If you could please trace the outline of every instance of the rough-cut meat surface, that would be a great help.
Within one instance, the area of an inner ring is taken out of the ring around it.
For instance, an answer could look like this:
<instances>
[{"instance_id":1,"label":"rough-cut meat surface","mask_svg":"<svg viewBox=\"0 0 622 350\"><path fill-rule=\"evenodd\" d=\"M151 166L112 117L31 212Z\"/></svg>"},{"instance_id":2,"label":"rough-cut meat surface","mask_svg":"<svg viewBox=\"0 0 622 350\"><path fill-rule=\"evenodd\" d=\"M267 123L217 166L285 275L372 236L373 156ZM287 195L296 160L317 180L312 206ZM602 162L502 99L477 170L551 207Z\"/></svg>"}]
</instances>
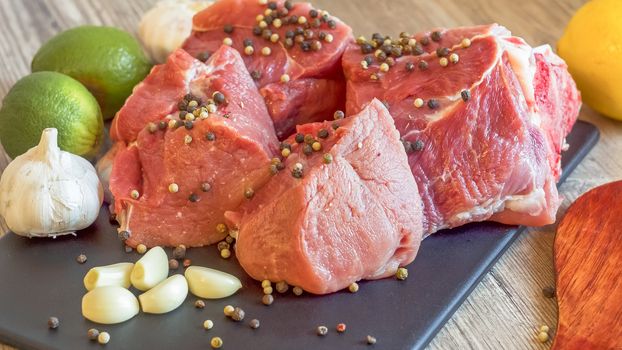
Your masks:
<instances>
[{"instance_id":1,"label":"rough-cut meat surface","mask_svg":"<svg viewBox=\"0 0 622 350\"><path fill-rule=\"evenodd\" d=\"M261 187L271 176L266 166L278 144L272 123L262 98L247 72L238 52L223 45L205 64L196 60L182 50L173 53L165 65L156 67L143 83L138 86L114 121L117 142L110 181L110 187L115 199L115 209L122 231L130 231L131 237L126 243L132 246L141 243L151 247L156 245L173 246L181 244L188 246L201 246L214 243L226 237L226 230L217 229L217 225L224 224L224 211L236 209L245 199L247 190ZM185 116L185 123L179 119L183 116L178 108L179 102L186 98L186 104L193 99L199 108L211 99L220 100L221 96L226 100L214 105L215 109L192 118Z\"/></svg>"},{"instance_id":2,"label":"rough-cut meat surface","mask_svg":"<svg viewBox=\"0 0 622 350\"><path fill-rule=\"evenodd\" d=\"M409 154L409 163L418 185L424 205L424 232L428 234L474 221L493 220L508 224L541 225L553 223L560 201L555 184L560 175L560 153L565 144L564 140L576 120L581 103L580 96L564 62L547 47L533 49L521 39L514 37L503 27L492 25L448 30L441 29L400 39L404 51L396 52L394 44L383 46L384 37L376 36L381 54L363 54L365 43L351 44L342 59L347 81L347 110L349 114L360 112L373 98L378 98L388 105ZM391 64L381 68L380 61L386 58ZM440 56L445 56L447 65L443 68Z\"/></svg>"},{"instance_id":3,"label":"rough-cut meat surface","mask_svg":"<svg viewBox=\"0 0 622 350\"><path fill-rule=\"evenodd\" d=\"M309 3L297 3L286 6L283 0L269 2L277 7L273 11L270 4L260 5L258 0L220 0L196 15L193 20L193 32L182 47L195 57L215 51L226 39L231 39L232 46L240 52L248 68L265 98L279 137L284 139L295 130L295 125L326 120L336 109L342 109L345 97L345 84L341 68L341 57L351 37L351 29L339 20L320 10L313 9ZM289 83L281 83L281 77L286 73L289 77ZM246 46L254 47L252 53L247 51ZM264 52L268 48L269 54Z\"/></svg>"},{"instance_id":4,"label":"rough-cut meat surface","mask_svg":"<svg viewBox=\"0 0 622 350\"><path fill-rule=\"evenodd\" d=\"M243 268L256 280L284 281L312 293L323 294L341 290L357 280L382 278L394 274L398 267L412 262L418 250L422 232L422 207L416 184L410 171L405 153L392 119L385 107L377 99L357 115L335 122L340 126L333 131L333 124L328 122L298 126L298 132L322 144L322 151L304 153L305 143L297 143L294 136L289 138L284 146L291 145L291 154L281 163L273 163L273 170L281 169L239 212L226 214L231 223L239 228L236 255ZM296 176L297 164L302 167L300 176ZM330 162L325 161L326 153L332 157Z\"/></svg>"}]
</instances>

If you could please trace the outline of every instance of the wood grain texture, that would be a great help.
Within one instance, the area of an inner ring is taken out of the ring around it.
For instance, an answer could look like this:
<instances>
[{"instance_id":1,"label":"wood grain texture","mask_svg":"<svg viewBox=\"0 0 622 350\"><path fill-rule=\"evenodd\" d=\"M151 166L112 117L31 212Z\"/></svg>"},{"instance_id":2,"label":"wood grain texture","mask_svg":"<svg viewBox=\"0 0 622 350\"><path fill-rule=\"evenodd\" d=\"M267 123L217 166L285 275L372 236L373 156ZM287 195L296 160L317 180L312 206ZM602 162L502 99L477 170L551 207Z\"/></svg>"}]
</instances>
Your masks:
<instances>
[{"instance_id":1,"label":"wood grain texture","mask_svg":"<svg viewBox=\"0 0 622 350\"><path fill-rule=\"evenodd\" d=\"M558 227L554 245L557 297L559 308L559 319L553 349L565 350L584 349L622 349L622 271L622 207L618 204L622 196L622 180L596 188L581 196L568 210Z\"/></svg>"},{"instance_id":2,"label":"wood grain texture","mask_svg":"<svg viewBox=\"0 0 622 350\"><path fill-rule=\"evenodd\" d=\"M430 345L429 349L547 349L551 344L540 344L535 340L540 323L555 326L557 317L555 300L543 298L542 287L554 285L553 257L552 252L555 225L531 230L522 235L485 278ZM369 35L377 31L396 34L404 30L413 32L434 27L468 25L495 22L501 23L533 45L546 44L555 45L570 17L587 0L434 0L314 0L317 6L328 10L349 23L357 34ZM117 26L134 34L141 14L152 5L155 0L0 0L0 96L4 96L18 79L28 73L30 60L40 45L57 32L82 24L101 24ZM560 217L569 204L581 194L593 187L622 177L622 128L622 123L600 117L585 106L580 117L597 125L602 131L601 142L564 184L561 191L565 198ZM1 167L6 161L0 160Z\"/></svg>"}]
</instances>

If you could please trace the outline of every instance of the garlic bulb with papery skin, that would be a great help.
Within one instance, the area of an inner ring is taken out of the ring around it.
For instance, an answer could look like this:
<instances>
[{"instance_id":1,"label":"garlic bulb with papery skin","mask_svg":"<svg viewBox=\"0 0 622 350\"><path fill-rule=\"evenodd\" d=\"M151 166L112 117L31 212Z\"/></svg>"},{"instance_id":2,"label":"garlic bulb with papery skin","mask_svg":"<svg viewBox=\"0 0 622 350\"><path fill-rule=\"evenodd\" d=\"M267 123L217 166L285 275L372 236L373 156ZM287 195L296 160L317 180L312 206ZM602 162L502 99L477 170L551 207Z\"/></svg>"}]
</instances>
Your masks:
<instances>
[{"instance_id":1,"label":"garlic bulb with papery skin","mask_svg":"<svg viewBox=\"0 0 622 350\"><path fill-rule=\"evenodd\" d=\"M139 24L138 35L146 50L149 55L155 63L164 63L171 52L179 48L190 35L192 30L192 18L198 12L204 9L214 2L211 1L165 0L159 2L143 16Z\"/></svg>"},{"instance_id":2,"label":"garlic bulb with papery skin","mask_svg":"<svg viewBox=\"0 0 622 350\"><path fill-rule=\"evenodd\" d=\"M61 150L57 145L58 132L55 128L44 129L39 144L11 162L4 171L0 180L0 213L10 230L19 235L30 237L54 237L74 232L90 226L97 219L103 199L103 190L93 166L82 157Z\"/></svg>"}]
</instances>

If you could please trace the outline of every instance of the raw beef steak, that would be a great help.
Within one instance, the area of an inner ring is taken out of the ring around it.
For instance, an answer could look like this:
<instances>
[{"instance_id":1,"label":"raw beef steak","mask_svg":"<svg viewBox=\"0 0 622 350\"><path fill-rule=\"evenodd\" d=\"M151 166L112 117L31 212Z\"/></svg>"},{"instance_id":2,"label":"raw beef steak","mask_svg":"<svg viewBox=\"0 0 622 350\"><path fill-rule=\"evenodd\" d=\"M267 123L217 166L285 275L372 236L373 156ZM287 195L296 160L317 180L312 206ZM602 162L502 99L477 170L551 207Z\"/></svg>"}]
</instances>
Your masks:
<instances>
[{"instance_id":1,"label":"raw beef steak","mask_svg":"<svg viewBox=\"0 0 622 350\"><path fill-rule=\"evenodd\" d=\"M361 39L349 46L343 60L347 83L347 112L352 114L364 109L373 98L378 98L387 104L409 155L409 163L418 185L424 205L424 230L427 234L475 221L492 220L504 223L536 226L553 223L560 201L556 187L560 174L560 156L566 137L576 120L581 105L580 96L564 62L547 47L533 49L521 39L513 36L503 27L492 25L467 28L443 29L411 36L405 33L395 41L377 34L369 41Z\"/></svg>"},{"instance_id":2,"label":"raw beef steak","mask_svg":"<svg viewBox=\"0 0 622 350\"><path fill-rule=\"evenodd\" d=\"M239 229L236 253L239 262L249 275L258 280L284 281L314 294L324 294L340 290L359 280L383 278L395 273L398 267L414 261L422 236L422 206L416 184L408 166L407 158L392 119L385 107L376 99L357 115L342 120L298 126L298 134L289 138L282 144L286 157L283 162L273 161L272 168L275 175L239 212L226 214L231 223Z\"/></svg>"},{"instance_id":3,"label":"raw beef steak","mask_svg":"<svg viewBox=\"0 0 622 350\"><path fill-rule=\"evenodd\" d=\"M342 109L345 99L345 83L341 67L341 57L351 37L351 29L339 20L323 11L315 9L308 3L293 3L289 1L270 1L262 6L257 0L220 0L196 15L193 21L193 33L182 47L195 57L205 57L226 42L239 51L265 99L279 138L287 137L294 131L296 125L328 119L335 110Z\"/></svg>"},{"instance_id":4,"label":"raw beef steak","mask_svg":"<svg viewBox=\"0 0 622 350\"><path fill-rule=\"evenodd\" d=\"M237 51L224 46L213 54L206 64L196 60L182 50L173 53L165 65L156 67L143 83L139 85L115 119L117 143L110 181L110 187L115 200L114 204L121 231L132 233L127 243L132 246L142 243L148 246L174 246L182 244L194 247L215 243L227 235L224 220L225 211L236 209L254 189L261 187L271 177L267 165L278 146L273 126L262 98L247 72ZM123 141L135 139L129 145Z\"/></svg>"}]
</instances>

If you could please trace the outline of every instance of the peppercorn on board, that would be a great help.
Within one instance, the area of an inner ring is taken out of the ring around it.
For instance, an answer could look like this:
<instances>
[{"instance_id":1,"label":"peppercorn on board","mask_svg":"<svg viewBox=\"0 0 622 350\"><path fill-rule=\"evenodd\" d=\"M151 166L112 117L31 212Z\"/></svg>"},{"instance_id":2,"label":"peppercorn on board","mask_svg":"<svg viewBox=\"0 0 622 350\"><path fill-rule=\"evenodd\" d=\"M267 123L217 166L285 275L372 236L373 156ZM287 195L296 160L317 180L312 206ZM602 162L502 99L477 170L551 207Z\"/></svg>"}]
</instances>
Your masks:
<instances>
[{"instance_id":1,"label":"peppercorn on board","mask_svg":"<svg viewBox=\"0 0 622 350\"><path fill-rule=\"evenodd\" d=\"M478 223L438 233L426 239L415 262L409 266L410 276L405 282L392 279L360 283L360 288L355 294L344 291L320 297L304 294L298 297L290 292L284 295L275 293L275 301L270 307L261 304L262 288L245 274L235 259L222 260L216 247L188 250L188 256L194 265L207 266L234 274L242 280L243 289L235 295L223 300L207 301L204 309L195 308L196 298L190 295L180 308L167 315L140 314L126 323L109 326L95 325L81 316L80 301L85 292L81 279L91 267L123 261L134 262L141 256L135 253L126 253L117 238L116 230L108 221L108 212L104 208L95 224L74 237L64 237L53 240L27 239L11 234L0 239L0 273L5 279L0 288L0 341L24 349L77 349L100 346L88 340L87 332L91 327L108 332L111 337L106 349L171 349L209 348L212 337L222 337L224 349L280 349L367 348L367 335L376 339L378 347L388 349L423 349L523 229L492 223ZM595 126L579 121L568 138L570 149L564 154L562 183L598 141L599 133ZM242 322L235 322L223 315L223 307L229 304L241 307L247 315ZM59 318L59 328L49 330L46 321L52 316ZM329 329L324 337L317 336L317 328L322 325ZM255 318L260 321L259 329L252 329L248 323ZM205 330L202 324L209 319L214 322L213 329ZM83 264L78 264L75 258L84 253L88 260ZM341 335L335 328L342 322L347 328Z\"/></svg>"}]
</instances>

